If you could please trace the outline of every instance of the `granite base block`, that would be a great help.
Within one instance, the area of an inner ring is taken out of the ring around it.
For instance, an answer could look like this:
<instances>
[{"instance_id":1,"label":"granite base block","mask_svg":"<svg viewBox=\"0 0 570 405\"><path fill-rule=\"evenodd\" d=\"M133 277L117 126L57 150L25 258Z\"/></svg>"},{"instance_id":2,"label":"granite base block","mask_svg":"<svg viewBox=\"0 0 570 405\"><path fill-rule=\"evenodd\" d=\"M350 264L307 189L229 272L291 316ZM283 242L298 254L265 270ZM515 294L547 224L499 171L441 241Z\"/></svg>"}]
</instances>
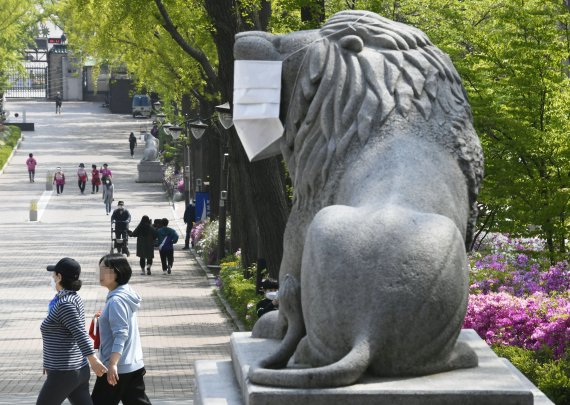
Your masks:
<instances>
[{"instance_id":1,"label":"granite base block","mask_svg":"<svg viewBox=\"0 0 570 405\"><path fill-rule=\"evenodd\" d=\"M366 375L358 384L346 387L322 389L299 389L268 387L253 384L246 378L249 366L274 350L278 346L278 341L267 339L254 339L249 332L237 332L232 334L231 341L232 361L199 361L195 363L196 385L195 404L200 405L226 404L239 405L289 405L294 404L329 405L333 404L394 405L449 405L453 404L470 405L480 404L491 405L530 405L534 404L549 405L553 404L505 359L499 358L473 330L463 330L459 339L465 342L475 350L479 358L479 366L475 368L459 370L419 377L397 378L380 378Z\"/></svg>"},{"instance_id":2,"label":"granite base block","mask_svg":"<svg viewBox=\"0 0 570 405\"><path fill-rule=\"evenodd\" d=\"M138 174L137 183L161 183L164 177L162 164L158 161L141 161L137 166Z\"/></svg>"}]
</instances>

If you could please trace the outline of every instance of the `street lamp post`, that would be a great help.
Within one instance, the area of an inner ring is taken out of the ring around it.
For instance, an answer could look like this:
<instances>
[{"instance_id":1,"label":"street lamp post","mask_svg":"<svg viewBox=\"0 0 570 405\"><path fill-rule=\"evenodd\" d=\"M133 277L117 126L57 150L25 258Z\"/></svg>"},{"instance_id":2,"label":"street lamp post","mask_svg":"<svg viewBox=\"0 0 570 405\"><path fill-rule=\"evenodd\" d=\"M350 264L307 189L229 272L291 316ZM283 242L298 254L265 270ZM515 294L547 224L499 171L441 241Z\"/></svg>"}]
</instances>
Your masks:
<instances>
[{"instance_id":1,"label":"street lamp post","mask_svg":"<svg viewBox=\"0 0 570 405\"><path fill-rule=\"evenodd\" d=\"M229 162L229 153L224 153L222 164L220 187L219 214L218 244L218 264L225 255L226 224L226 213L227 189L227 178Z\"/></svg>"}]
</instances>

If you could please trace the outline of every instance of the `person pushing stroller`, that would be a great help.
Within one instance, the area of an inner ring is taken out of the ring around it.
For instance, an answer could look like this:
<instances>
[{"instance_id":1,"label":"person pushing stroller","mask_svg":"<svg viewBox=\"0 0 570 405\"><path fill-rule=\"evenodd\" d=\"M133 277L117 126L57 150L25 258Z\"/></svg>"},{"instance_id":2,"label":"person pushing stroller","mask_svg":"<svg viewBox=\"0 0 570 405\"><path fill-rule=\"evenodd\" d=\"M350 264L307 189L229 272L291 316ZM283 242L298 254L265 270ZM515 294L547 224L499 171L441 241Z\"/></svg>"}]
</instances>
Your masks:
<instances>
[{"instance_id":1,"label":"person pushing stroller","mask_svg":"<svg viewBox=\"0 0 570 405\"><path fill-rule=\"evenodd\" d=\"M118 248L117 243L118 239L123 241L122 252L120 253L125 253L128 257L130 254L127 243L128 239L128 229L131 218L130 212L124 207L124 201L119 201L118 206L113 212L111 216L112 228L114 224L115 244L115 248Z\"/></svg>"}]
</instances>

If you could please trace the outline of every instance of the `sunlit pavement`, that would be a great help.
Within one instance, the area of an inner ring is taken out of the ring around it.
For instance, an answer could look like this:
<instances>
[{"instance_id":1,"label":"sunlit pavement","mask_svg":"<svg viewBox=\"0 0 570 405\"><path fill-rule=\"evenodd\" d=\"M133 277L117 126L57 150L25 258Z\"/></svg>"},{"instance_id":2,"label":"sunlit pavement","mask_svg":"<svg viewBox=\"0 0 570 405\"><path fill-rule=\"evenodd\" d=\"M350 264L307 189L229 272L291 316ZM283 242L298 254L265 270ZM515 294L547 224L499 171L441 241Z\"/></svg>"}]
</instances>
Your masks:
<instances>
[{"instance_id":1,"label":"sunlit pavement","mask_svg":"<svg viewBox=\"0 0 570 405\"><path fill-rule=\"evenodd\" d=\"M182 202L174 206L167 201L161 185L136 183L137 167L143 151L143 143L139 142L134 159L130 158L128 136L131 131L138 135L142 127L150 128L148 120L134 119L128 115L109 114L99 103L81 102L64 102L62 115L55 115L53 102L8 100L6 109L12 111L26 111L26 121L35 123L35 132L23 132L24 138L0 178L0 405L33 404L43 383L40 324L46 314L47 306L54 293L50 288L46 265L55 263L63 256L73 257L81 263L83 286L79 294L84 299L87 317L103 307L107 290L99 286L95 271L100 257L109 252L111 244L110 217L106 216L101 194L91 194L90 181L83 196L78 189L76 171L79 163L84 163L89 172L92 164L108 163L112 171L115 185L115 203L123 199L133 218L132 230L144 214L152 218L168 218L182 237L175 247L175 260L172 275L162 275L157 251L152 276L142 276L135 252L135 239L130 240L133 275L130 283L143 297L142 307L138 315L146 369L147 393L153 404L190 404L193 394L193 362L197 359L229 358L229 337L234 329L233 324L219 309L212 294L212 287L195 259L186 251L181 250L183 245ZM62 195L46 191L46 173L52 171L60 165L66 174L66 185ZM25 161L31 152L38 162L35 183L29 183ZM29 222L31 200L39 200L39 222Z\"/></svg>"}]
</instances>

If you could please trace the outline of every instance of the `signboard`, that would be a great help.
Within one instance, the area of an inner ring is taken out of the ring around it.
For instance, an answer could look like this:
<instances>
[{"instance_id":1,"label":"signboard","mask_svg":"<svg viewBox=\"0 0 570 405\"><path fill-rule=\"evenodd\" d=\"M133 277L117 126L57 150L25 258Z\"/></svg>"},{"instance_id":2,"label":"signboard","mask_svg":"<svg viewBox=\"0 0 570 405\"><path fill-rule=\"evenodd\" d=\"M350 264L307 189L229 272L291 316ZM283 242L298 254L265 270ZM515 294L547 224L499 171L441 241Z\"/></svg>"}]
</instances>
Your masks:
<instances>
[{"instance_id":1,"label":"signboard","mask_svg":"<svg viewBox=\"0 0 570 405\"><path fill-rule=\"evenodd\" d=\"M196 222L204 220L210 215L210 209L209 192L196 192L195 195L195 218Z\"/></svg>"},{"instance_id":2,"label":"signboard","mask_svg":"<svg viewBox=\"0 0 570 405\"><path fill-rule=\"evenodd\" d=\"M48 43L53 44L60 44L62 43L62 39L60 38L48 38Z\"/></svg>"}]
</instances>

